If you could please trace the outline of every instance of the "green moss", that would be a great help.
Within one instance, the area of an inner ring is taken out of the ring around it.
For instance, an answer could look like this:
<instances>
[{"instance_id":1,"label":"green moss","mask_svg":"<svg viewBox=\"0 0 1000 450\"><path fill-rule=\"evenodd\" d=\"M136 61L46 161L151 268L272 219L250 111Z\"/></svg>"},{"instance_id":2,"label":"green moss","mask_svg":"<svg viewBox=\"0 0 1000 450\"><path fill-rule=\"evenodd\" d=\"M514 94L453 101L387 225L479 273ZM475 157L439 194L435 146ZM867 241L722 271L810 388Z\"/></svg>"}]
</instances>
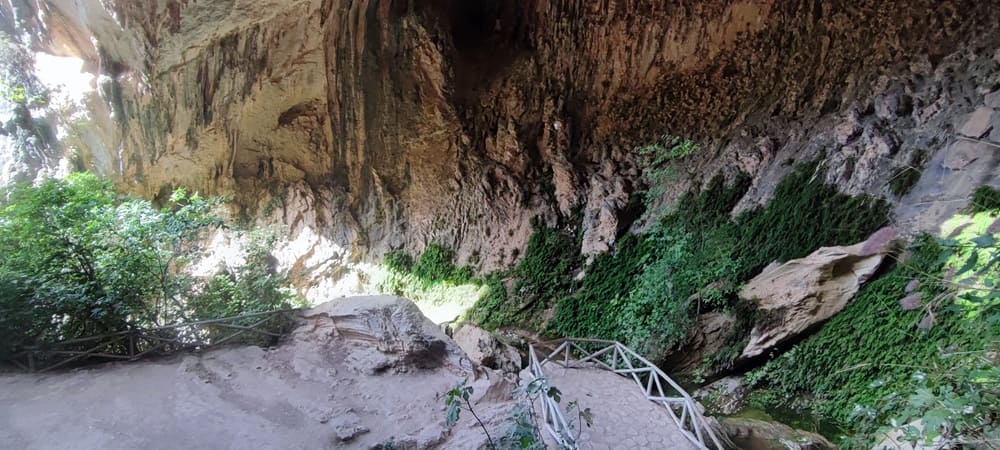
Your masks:
<instances>
[{"instance_id":1,"label":"green moss","mask_svg":"<svg viewBox=\"0 0 1000 450\"><path fill-rule=\"evenodd\" d=\"M507 290L504 284L504 272L494 272L486 277L485 282L488 291L476 303L468 315L470 320L489 330L494 330L503 326L516 322L516 309L511 308L511 303L508 302Z\"/></svg>"},{"instance_id":2,"label":"green moss","mask_svg":"<svg viewBox=\"0 0 1000 450\"><path fill-rule=\"evenodd\" d=\"M587 271L586 275L575 292L561 299L549 324L548 334L552 335L623 340L625 335L615 319L621 315L623 306L633 287L635 278L641 273L652 247L652 242L642 236L628 234L618 242L616 250L597 256Z\"/></svg>"},{"instance_id":3,"label":"green moss","mask_svg":"<svg viewBox=\"0 0 1000 450\"><path fill-rule=\"evenodd\" d=\"M384 261L387 267L391 270L402 273L408 273L412 272L414 262L412 257L408 254L401 250L393 250L386 255Z\"/></svg>"},{"instance_id":4,"label":"green moss","mask_svg":"<svg viewBox=\"0 0 1000 450\"><path fill-rule=\"evenodd\" d=\"M456 267L454 262L455 258L453 251L447 247L437 244L430 244L425 247L424 252L414 261L413 257L401 250L393 250L385 256L384 263L389 269L400 274L412 275L426 286L442 282L449 282L455 284L475 283L475 270L471 267Z\"/></svg>"},{"instance_id":5,"label":"green moss","mask_svg":"<svg viewBox=\"0 0 1000 450\"><path fill-rule=\"evenodd\" d=\"M414 264L412 269L412 273L419 278L431 282L442 281L450 278L455 270L453 252L448 248L444 246L436 244L429 244Z\"/></svg>"},{"instance_id":6,"label":"green moss","mask_svg":"<svg viewBox=\"0 0 1000 450\"><path fill-rule=\"evenodd\" d=\"M1000 210L1000 191L989 186L981 186L974 191L969 208L969 212L974 213L985 212L989 211Z\"/></svg>"}]
</instances>

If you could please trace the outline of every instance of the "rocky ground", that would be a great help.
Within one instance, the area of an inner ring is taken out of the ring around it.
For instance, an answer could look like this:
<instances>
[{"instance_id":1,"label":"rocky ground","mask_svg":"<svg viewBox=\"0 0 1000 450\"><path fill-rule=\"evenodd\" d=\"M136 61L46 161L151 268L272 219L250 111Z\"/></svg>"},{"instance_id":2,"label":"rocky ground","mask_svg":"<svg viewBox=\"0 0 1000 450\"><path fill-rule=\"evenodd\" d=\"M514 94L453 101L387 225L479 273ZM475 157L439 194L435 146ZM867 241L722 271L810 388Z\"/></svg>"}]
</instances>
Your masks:
<instances>
[{"instance_id":1,"label":"rocky ground","mask_svg":"<svg viewBox=\"0 0 1000 450\"><path fill-rule=\"evenodd\" d=\"M499 427L511 405L509 384L494 383L502 392L492 392L488 387L501 378L499 372L477 369L451 339L423 317L412 303L395 297L356 297L325 304L304 313L301 325L284 344L274 348L230 347L153 361L97 366L58 374L0 374L0 447L14 449L181 449L460 448L478 448L485 440L483 433L467 413L454 428L445 427L445 402L439 396L467 377L473 385L477 414L491 427Z\"/></svg>"}]
</instances>

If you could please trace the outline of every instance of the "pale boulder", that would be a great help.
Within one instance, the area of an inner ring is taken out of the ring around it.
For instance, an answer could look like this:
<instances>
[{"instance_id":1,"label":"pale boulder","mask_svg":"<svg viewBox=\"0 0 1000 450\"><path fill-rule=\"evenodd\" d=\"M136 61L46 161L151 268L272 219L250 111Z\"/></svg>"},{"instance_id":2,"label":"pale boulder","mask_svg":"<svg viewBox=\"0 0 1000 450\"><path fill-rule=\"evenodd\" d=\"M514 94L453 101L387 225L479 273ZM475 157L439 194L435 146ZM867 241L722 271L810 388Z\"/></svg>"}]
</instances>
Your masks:
<instances>
[{"instance_id":1,"label":"pale boulder","mask_svg":"<svg viewBox=\"0 0 1000 450\"><path fill-rule=\"evenodd\" d=\"M865 281L875 273L888 252L889 242L875 242L883 239L878 232L866 242L844 247L824 247L803 258L789 261L783 264L773 263L746 284L739 294L740 298L754 302L758 308L760 317L751 332L750 340L740 358L750 358L758 356L777 346L790 340L815 325L826 320L844 308Z\"/></svg>"},{"instance_id":2,"label":"pale boulder","mask_svg":"<svg viewBox=\"0 0 1000 450\"><path fill-rule=\"evenodd\" d=\"M468 356L471 361L482 366L508 373L518 373L521 369L521 355L515 348L501 341L491 333L473 324L464 324L455 331L453 338L458 345Z\"/></svg>"},{"instance_id":3,"label":"pale boulder","mask_svg":"<svg viewBox=\"0 0 1000 450\"><path fill-rule=\"evenodd\" d=\"M819 434L798 430L777 422L746 418L721 418L720 423L721 427L727 437L739 448L758 450L832 450L836 448L833 444Z\"/></svg>"}]
</instances>

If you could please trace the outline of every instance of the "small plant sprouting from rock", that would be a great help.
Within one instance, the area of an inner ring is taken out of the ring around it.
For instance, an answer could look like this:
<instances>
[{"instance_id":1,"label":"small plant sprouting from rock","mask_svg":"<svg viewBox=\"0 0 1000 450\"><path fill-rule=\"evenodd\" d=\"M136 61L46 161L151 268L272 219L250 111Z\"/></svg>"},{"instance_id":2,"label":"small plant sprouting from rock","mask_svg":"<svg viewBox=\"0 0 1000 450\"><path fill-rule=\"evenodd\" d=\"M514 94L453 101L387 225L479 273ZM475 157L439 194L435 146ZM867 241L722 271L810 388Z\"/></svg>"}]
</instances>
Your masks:
<instances>
[{"instance_id":1,"label":"small plant sprouting from rock","mask_svg":"<svg viewBox=\"0 0 1000 450\"><path fill-rule=\"evenodd\" d=\"M471 403L470 398L474 391L473 387L467 385L468 379L464 379L449 391L446 394L445 404L448 408L446 418L446 422L449 427L454 426L460 418L460 413L463 408L470 412L483 430L487 438L491 449L497 449L496 445L485 425L476 413Z\"/></svg>"},{"instance_id":2,"label":"small plant sprouting from rock","mask_svg":"<svg viewBox=\"0 0 1000 450\"><path fill-rule=\"evenodd\" d=\"M635 149L645 182L649 187L646 193L645 202L648 208L663 195L673 173L668 163L686 157L698 150L699 146L691 140L667 134L662 136L651 144L640 146Z\"/></svg>"},{"instance_id":3,"label":"small plant sprouting from rock","mask_svg":"<svg viewBox=\"0 0 1000 450\"><path fill-rule=\"evenodd\" d=\"M467 384L467 379L460 382L444 395L447 408L446 422L449 427L454 426L459 421L462 410L468 410L474 417L486 436L491 450L501 449L542 450L546 448L541 437L541 432L537 425L536 415L534 406L536 401L544 397L551 399L557 403L561 402L562 394L560 390L550 384L546 378L537 378L528 383L515 389L513 394L518 403L505 419L506 427L503 435L495 441L489 433L486 426L473 409L470 399L475 389ZM576 401L572 401L567 404L566 414L571 415L576 411L576 418L569 423L570 427L576 431L581 425L592 426L594 416L589 408L584 408Z\"/></svg>"},{"instance_id":4,"label":"small plant sprouting from rock","mask_svg":"<svg viewBox=\"0 0 1000 450\"><path fill-rule=\"evenodd\" d=\"M897 197L901 197L909 193L919 180L922 173L922 168L926 161L926 153L923 151L918 151L913 157L909 164L897 170L893 175L889 183L890 191Z\"/></svg>"}]
</instances>

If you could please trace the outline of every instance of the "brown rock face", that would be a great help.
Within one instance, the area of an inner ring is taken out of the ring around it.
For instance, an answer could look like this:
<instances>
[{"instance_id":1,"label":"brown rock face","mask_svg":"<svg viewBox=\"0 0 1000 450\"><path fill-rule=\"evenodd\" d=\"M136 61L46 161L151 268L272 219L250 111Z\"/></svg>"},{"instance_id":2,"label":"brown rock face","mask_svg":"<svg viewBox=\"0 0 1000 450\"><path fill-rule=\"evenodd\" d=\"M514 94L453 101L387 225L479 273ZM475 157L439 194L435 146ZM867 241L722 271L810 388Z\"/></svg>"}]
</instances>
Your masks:
<instances>
[{"instance_id":1,"label":"brown rock face","mask_svg":"<svg viewBox=\"0 0 1000 450\"><path fill-rule=\"evenodd\" d=\"M683 348L668 355L663 365L670 368L675 373L691 374L697 369L703 366L705 357L715 354L724 347L726 339L736 324L735 318L730 315L717 312L710 312L698 316L698 324L692 328L692 333L689 339L685 344Z\"/></svg>"},{"instance_id":2,"label":"brown rock face","mask_svg":"<svg viewBox=\"0 0 1000 450\"><path fill-rule=\"evenodd\" d=\"M294 234L308 230L349 250L355 259L397 247L416 253L429 241L452 246L463 262L476 253L482 270L511 263L529 235L533 216L551 225L582 217L586 253L604 251L629 224L618 217L638 183L631 148L665 132L698 139L703 150L682 163L670 196L675 196L721 172L730 177L742 169L758 179L743 207L767 197L774 180L787 171L788 158L814 158L831 149L828 179L850 192L884 193L886 179L930 140L923 133L943 133L945 117L967 113L977 86L996 85L991 52L996 45L995 1L757 0L579 2L575 0L500 2L485 0L162 0L157 2L18 0L35 6L35 22L48 24L50 35L38 43L51 51L81 55L102 74L101 95L112 109L115 140L82 156L92 169L115 176L130 189L152 198L180 185L229 196L252 217L289 224ZM831 131L849 113L854 121Z\"/></svg>"},{"instance_id":3,"label":"brown rock face","mask_svg":"<svg viewBox=\"0 0 1000 450\"><path fill-rule=\"evenodd\" d=\"M751 331L750 341L743 350L740 358L750 358L758 356L800 334L816 324L824 321L843 309L864 282L875 273L885 256L885 247L873 251L868 243L860 243L849 247L823 247L804 258L792 260L782 264L773 263L746 284L739 294L740 298L755 302L761 317Z\"/></svg>"}]
</instances>

